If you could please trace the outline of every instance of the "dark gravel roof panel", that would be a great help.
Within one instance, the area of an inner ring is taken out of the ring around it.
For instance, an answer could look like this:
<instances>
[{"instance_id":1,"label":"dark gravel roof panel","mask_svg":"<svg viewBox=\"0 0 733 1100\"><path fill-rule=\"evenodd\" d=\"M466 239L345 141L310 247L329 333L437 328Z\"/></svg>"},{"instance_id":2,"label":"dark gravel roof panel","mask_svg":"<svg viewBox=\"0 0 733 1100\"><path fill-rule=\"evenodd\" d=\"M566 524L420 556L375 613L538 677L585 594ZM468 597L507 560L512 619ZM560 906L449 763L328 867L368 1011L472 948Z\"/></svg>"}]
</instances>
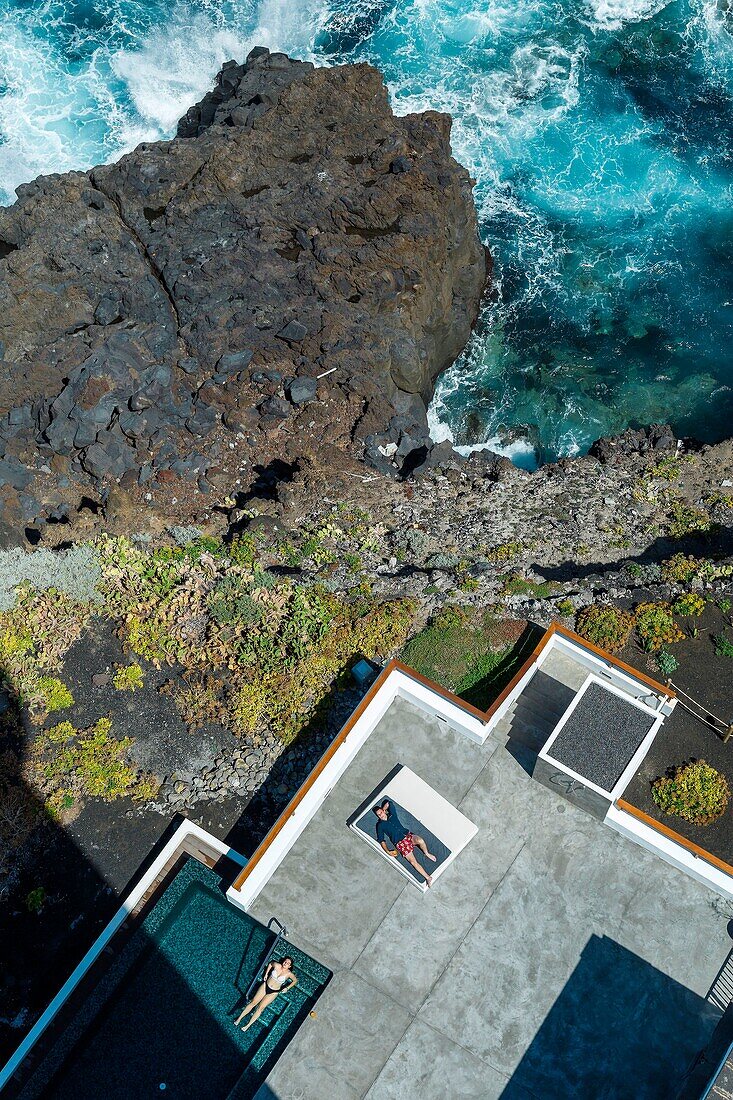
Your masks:
<instances>
[{"instance_id":1,"label":"dark gravel roof panel","mask_svg":"<svg viewBox=\"0 0 733 1100\"><path fill-rule=\"evenodd\" d=\"M613 693L600 684L591 683L548 752L553 758L606 791L611 791L654 723L653 718L630 702Z\"/></svg>"}]
</instances>

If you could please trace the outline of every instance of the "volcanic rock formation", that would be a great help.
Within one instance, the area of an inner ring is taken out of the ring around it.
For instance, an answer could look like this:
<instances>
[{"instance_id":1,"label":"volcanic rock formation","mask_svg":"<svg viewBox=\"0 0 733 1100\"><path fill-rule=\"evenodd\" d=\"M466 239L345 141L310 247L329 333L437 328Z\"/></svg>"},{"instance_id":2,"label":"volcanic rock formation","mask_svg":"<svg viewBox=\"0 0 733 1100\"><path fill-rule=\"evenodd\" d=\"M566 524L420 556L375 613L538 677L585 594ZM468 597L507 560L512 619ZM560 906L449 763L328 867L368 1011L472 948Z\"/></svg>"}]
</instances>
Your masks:
<instances>
[{"instance_id":1,"label":"volcanic rock formation","mask_svg":"<svg viewBox=\"0 0 733 1100\"><path fill-rule=\"evenodd\" d=\"M5 524L41 532L45 523L73 519L83 495L102 508L112 486L169 514L181 515L181 500L235 491L235 471L331 445L393 471L418 466L429 452L425 408L435 377L460 354L475 320L487 276L487 258L479 239L469 176L450 156L450 117L432 112L398 118L391 111L381 74L366 64L321 69L257 48L243 65L227 62L212 92L188 111L172 141L142 145L114 165L39 179L18 189L18 201L0 214L0 492Z\"/></svg>"}]
</instances>

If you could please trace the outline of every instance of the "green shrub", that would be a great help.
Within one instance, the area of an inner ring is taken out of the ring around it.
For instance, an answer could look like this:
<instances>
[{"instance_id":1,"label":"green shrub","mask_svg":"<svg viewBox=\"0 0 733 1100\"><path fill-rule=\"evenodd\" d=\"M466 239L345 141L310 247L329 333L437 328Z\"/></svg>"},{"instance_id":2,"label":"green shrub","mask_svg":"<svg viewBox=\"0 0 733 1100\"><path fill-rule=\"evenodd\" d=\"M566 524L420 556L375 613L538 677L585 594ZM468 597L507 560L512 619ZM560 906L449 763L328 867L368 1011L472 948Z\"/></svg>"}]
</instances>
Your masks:
<instances>
[{"instance_id":1,"label":"green shrub","mask_svg":"<svg viewBox=\"0 0 733 1100\"><path fill-rule=\"evenodd\" d=\"M660 460L650 471L650 476L655 477L670 482L677 480L679 478L681 470L681 464L680 460L677 456L665 455Z\"/></svg>"},{"instance_id":2,"label":"green shrub","mask_svg":"<svg viewBox=\"0 0 733 1100\"><path fill-rule=\"evenodd\" d=\"M500 577L503 582L501 594L505 596L524 595L529 595L539 599L548 598L556 589L556 583L551 581L546 582L534 581L519 574L506 574Z\"/></svg>"},{"instance_id":3,"label":"green shrub","mask_svg":"<svg viewBox=\"0 0 733 1100\"><path fill-rule=\"evenodd\" d=\"M259 622L263 615L263 607L255 601L249 591L247 578L236 575L225 575L219 582L209 598L209 611L213 619L221 625L241 624L250 625Z\"/></svg>"},{"instance_id":4,"label":"green shrub","mask_svg":"<svg viewBox=\"0 0 733 1100\"><path fill-rule=\"evenodd\" d=\"M568 599L563 599L558 602L556 606L558 614L564 617L569 617L573 615L575 610L572 600Z\"/></svg>"},{"instance_id":5,"label":"green shrub","mask_svg":"<svg viewBox=\"0 0 733 1100\"><path fill-rule=\"evenodd\" d=\"M635 613L635 624L637 633L643 649L648 652L654 652L664 645L672 644L682 639L684 635L675 622L669 604L662 602L646 602L637 606Z\"/></svg>"},{"instance_id":6,"label":"green shrub","mask_svg":"<svg viewBox=\"0 0 733 1100\"><path fill-rule=\"evenodd\" d=\"M634 616L627 611L606 604L596 603L579 610L576 616L575 629L580 636L610 653L618 653L627 642L634 625Z\"/></svg>"},{"instance_id":7,"label":"green shrub","mask_svg":"<svg viewBox=\"0 0 733 1100\"><path fill-rule=\"evenodd\" d=\"M695 824L704 825L713 822L725 812L730 796L730 790L726 778L703 760L698 760L674 769L671 775L659 778L652 785L652 795L656 804L663 812L681 817Z\"/></svg>"},{"instance_id":8,"label":"green shrub","mask_svg":"<svg viewBox=\"0 0 733 1100\"><path fill-rule=\"evenodd\" d=\"M246 567L252 567L258 559L258 550L254 539L251 534L244 533L235 537L227 548L230 559L234 565Z\"/></svg>"},{"instance_id":9,"label":"green shrub","mask_svg":"<svg viewBox=\"0 0 733 1100\"><path fill-rule=\"evenodd\" d=\"M716 655L731 658L733 658L733 642L724 635L725 634L720 633L713 636L713 639Z\"/></svg>"},{"instance_id":10,"label":"green shrub","mask_svg":"<svg viewBox=\"0 0 733 1100\"><path fill-rule=\"evenodd\" d=\"M161 622L153 618L142 618L139 614L128 615L126 627L126 639L130 649L139 656L149 661L157 667L166 662L172 662L178 654L178 647L175 639L169 629Z\"/></svg>"},{"instance_id":11,"label":"green shrub","mask_svg":"<svg viewBox=\"0 0 733 1100\"><path fill-rule=\"evenodd\" d=\"M523 546L521 542L517 541L511 541L486 550L484 557L489 562L500 563L507 562L516 557L522 552Z\"/></svg>"},{"instance_id":12,"label":"green shrub","mask_svg":"<svg viewBox=\"0 0 733 1100\"><path fill-rule=\"evenodd\" d=\"M113 684L116 689L122 691L129 691L133 692L138 689L143 687L144 683L144 676L143 671L140 665L136 663L117 667L113 679Z\"/></svg>"},{"instance_id":13,"label":"green shrub","mask_svg":"<svg viewBox=\"0 0 733 1100\"><path fill-rule=\"evenodd\" d=\"M39 679L38 684L38 689L44 706L47 711L52 712L71 706L74 701L72 693L61 680L55 677L46 676Z\"/></svg>"},{"instance_id":14,"label":"green shrub","mask_svg":"<svg viewBox=\"0 0 733 1100\"><path fill-rule=\"evenodd\" d=\"M40 886L33 889L27 894L25 903L28 911L32 913L40 913L46 900L46 891L44 887Z\"/></svg>"},{"instance_id":15,"label":"green shrub","mask_svg":"<svg viewBox=\"0 0 733 1100\"><path fill-rule=\"evenodd\" d=\"M272 648L264 663L253 664L246 678L234 691L231 724L236 732L252 736L269 727L287 744L317 711L337 677L359 656L371 659L386 656L404 643L411 625L415 608L410 600L378 601L368 595L347 604L324 594L319 597L310 590L301 592L298 612L287 620L276 649ZM318 598L322 601L322 608L310 601Z\"/></svg>"},{"instance_id":16,"label":"green shrub","mask_svg":"<svg viewBox=\"0 0 733 1100\"><path fill-rule=\"evenodd\" d=\"M679 666L679 663L674 655L663 648L656 656L656 662L660 673L667 678L672 676Z\"/></svg>"},{"instance_id":17,"label":"green shrub","mask_svg":"<svg viewBox=\"0 0 733 1100\"><path fill-rule=\"evenodd\" d=\"M721 597L717 602L717 606L724 615L728 615L730 613L732 605L731 599L727 597Z\"/></svg>"},{"instance_id":18,"label":"green shrub","mask_svg":"<svg viewBox=\"0 0 733 1100\"><path fill-rule=\"evenodd\" d=\"M705 599L697 593L692 592L684 594L677 599L673 606L673 611L677 614L685 617L701 615L705 608Z\"/></svg>"},{"instance_id":19,"label":"green shrub","mask_svg":"<svg viewBox=\"0 0 733 1100\"><path fill-rule=\"evenodd\" d=\"M662 562L661 569L662 578L669 583L687 584L698 575L700 567L700 561L694 557L679 553Z\"/></svg>"},{"instance_id":20,"label":"green shrub","mask_svg":"<svg viewBox=\"0 0 733 1100\"><path fill-rule=\"evenodd\" d=\"M712 522L707 512L689 504L682 500L677 500L672 505L668 520L668 531L670 536L674 538L681 538L687 535L697 533L706 533L711 530Z\"/></svg>"},{"instance_id":21,"label":"green shrub","mask_svg":"<svg viewBox=\"0 0 733 1100\"><path fill-rule=\"evenodd\" d=\"M131 738L115 739L110 735L112 724L110 718L100 718L93 727L79 732L67 721L41 733L33 745L31 767L32 775L41 787L49 812L54 816L82 796L99 797L106 801L113 801L127 795L136 796L140 784L147 793L152 777L140 774L126 759L133 742Z\"/></svg>"}]
</instances>

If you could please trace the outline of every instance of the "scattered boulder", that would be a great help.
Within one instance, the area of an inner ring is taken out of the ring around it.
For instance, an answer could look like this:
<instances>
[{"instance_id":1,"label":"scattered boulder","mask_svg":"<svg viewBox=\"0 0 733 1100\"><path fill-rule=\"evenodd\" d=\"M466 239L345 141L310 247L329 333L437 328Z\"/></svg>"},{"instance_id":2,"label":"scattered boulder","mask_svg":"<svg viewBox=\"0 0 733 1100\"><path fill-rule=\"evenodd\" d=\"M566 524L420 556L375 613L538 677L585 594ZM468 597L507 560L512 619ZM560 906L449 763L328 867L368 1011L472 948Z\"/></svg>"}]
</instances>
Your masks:
<instances>
[{"instance_id":1,"label":"scattered boulder","mask_svg":"<svg viewBox=\"0 0 733 1100\"><path fill-rule=\"evenodd\" d=\"M317 380L309 377L301 377L293 380L288 387L288 394L291 402L297 406L304 404L315 399L317 395L318 385Z\"/></svg>"}]
</instances>

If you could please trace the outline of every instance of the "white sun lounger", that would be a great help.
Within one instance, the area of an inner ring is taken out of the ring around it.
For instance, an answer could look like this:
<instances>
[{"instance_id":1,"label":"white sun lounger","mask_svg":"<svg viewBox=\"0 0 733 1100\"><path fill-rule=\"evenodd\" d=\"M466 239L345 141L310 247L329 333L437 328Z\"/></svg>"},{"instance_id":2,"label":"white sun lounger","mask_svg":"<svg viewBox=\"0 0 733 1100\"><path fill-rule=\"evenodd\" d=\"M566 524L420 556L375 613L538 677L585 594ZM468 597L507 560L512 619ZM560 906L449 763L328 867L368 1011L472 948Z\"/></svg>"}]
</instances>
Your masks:
<instances>
[{"instance_id":1,"label":"white sun lounger","mask_svg":"<svg viewBox=\"0 0 733 1100\"><path fill-rule=\"evenodd\" d=\"M477 833L478 828L445 799L410 769L398 764L381 786L368 797L348 820L348 825L386 861L424 893L429 889L426 883L403 857L391 857L383 850L376 837L377 818L372 809L386 798L394 804L395 811L405 828L422 836L426 842L429 850L439 857L435 863L428 861L419 850L415 849L415 857L432 877L434 890L436 881L449 865Z\"/></svg>"}]
</instances>

